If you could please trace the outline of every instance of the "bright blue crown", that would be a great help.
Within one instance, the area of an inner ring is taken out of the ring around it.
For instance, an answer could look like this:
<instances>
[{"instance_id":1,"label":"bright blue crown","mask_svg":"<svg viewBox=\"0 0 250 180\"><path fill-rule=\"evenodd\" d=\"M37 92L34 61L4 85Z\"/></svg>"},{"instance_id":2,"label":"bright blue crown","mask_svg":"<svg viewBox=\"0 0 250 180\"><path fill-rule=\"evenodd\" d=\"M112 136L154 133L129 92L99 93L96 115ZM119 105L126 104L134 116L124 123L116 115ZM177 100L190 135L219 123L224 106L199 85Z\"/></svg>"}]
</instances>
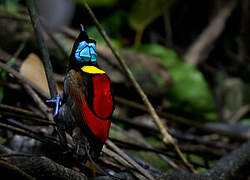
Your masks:
<instances>
[{"instance_id":1,"label":"bright blue crown","mask_svg":"<svg viewBox=\"0 0 250 180\"><path fill-rule=\"evenodd\" d=\"M87 43L86 41L82 41L78 46L76 52L75 51L75 56L76 60L80 61L81 62L91 62L95 63L97 62L97 58L96 47L95 43Z\"/></svg>"}]
</instances>

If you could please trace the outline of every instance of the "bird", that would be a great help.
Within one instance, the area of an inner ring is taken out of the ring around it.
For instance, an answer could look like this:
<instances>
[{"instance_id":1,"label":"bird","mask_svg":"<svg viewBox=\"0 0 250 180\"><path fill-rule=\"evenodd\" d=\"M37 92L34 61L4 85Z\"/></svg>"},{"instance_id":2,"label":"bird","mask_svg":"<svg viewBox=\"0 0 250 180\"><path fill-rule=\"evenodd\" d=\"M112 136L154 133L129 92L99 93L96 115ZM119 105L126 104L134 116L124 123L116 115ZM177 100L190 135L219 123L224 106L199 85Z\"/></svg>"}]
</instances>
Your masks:
<instances>
[{"instance_id":1,"label":"bird","mask_svg":"<svg viewBox=\"0 0 250 180\"><path fill-rule=\"evenodd\" d=\"M104 70L100 68L97 62L96 41L89 38L82 24L80 32L74 43L70 57L64 81L64 85L62 97L59 94L56 99L49 100L49 102L55 102L56 106L54 114L59 125L59 138L62 144L66 146L68 144L66 139L65 132L66 132L72 137L74 150L78 156L82 157L83 161L87 160L89 155L94 161L98 158L105 142L108 138L112 115L115 108L115 105L113 91L111 85L111 80Z\"/></svg>"}]
</instances>

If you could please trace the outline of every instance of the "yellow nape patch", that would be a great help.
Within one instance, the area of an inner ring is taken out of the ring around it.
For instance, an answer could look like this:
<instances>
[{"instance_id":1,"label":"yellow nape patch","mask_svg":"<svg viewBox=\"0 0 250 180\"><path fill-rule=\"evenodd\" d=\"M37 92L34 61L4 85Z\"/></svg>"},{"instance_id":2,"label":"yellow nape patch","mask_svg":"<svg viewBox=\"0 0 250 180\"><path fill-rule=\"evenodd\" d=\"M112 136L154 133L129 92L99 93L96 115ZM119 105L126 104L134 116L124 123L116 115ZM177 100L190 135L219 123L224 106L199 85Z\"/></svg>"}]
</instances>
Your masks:
<instances>
[{"instance_id":1,"label":"yellow nape patch","mask_svg":"<svg viewBox=\"0 0 250 180\"><path fill-rule=\"evenodd\" d=\"M94 66L83 66L81 69L82 71L87 73L94 74L101 74L106 73L104 71Z\"/></svg>"}]
</instances>

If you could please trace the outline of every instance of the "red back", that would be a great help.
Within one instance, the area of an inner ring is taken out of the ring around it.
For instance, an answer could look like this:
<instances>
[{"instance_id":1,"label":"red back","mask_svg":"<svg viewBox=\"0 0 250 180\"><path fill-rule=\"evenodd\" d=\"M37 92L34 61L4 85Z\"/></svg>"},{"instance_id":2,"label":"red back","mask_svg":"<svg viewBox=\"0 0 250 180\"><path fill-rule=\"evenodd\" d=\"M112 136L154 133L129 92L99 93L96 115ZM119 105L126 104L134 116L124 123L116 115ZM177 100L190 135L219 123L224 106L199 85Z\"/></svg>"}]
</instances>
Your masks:
<instances>
[{"instance_id":1,"label":"red back","mask_svg":"<svg viewBox=\"0 0 250 180\"><path fill-rule=\"evenodd\" d=\"M102 74L92 77L93 87L93 108L94 114L88 106L86 100L82 99L81 106L82 110L81 112L84 120L94 135L98 137L104 142L108 139L108 135L111 122L110 119L109 119L113 111L113 99L110 88L110 81L107 75L103 74Z\"/></svg>"},{"instance_id":2,"label":"red back","mask_svg":"<svg viewBox=\"0 0 250 180\"><path fill-rule=\"evenodd\" d=\"M112 114L113 110L113 99L110 88L110 81L107 75L106 74L103 74L95 76L92 78L94 95L93 98L93 109L96 114L103 119L105 119L109 117Z\"/></svg>"}]
</instances>

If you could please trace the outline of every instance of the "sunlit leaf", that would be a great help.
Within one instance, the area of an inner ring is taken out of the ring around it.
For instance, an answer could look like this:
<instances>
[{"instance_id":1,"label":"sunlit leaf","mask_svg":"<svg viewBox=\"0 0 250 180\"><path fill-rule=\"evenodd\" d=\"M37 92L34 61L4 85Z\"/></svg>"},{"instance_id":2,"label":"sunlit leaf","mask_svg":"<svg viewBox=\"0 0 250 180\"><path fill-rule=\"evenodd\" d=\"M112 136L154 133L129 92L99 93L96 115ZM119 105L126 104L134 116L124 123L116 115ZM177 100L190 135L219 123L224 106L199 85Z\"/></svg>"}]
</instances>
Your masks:
<instances>
[{"instance_id":1,"label":"sunlit leaf","mask_svg":"<svg viewBox=\"0 0 250 180\"><path fill-rule=\"evenodd\" d=\"M32 81L38 85L45 91L49 93L48 83L47 82L44 68L42 62L38 56L32 53L28 55L28 56L23 62L20 68L20 74L21 74Z\"/></svg>"},{"instance_id":2,"label":"sunlit leaf","mask_svg":"<svg viewBox=\"0 0 250 180\"><path fill-rule=\"evenodd\" d=\"M36 54L32 53L28 55L28 56L23 62L20 68L20 74L21 74L38 85L39 86L45 91L49 93L49 90L47 80L45 73L44 67L41 60ZM57 86L58 91L60 92L62 90Z\"/></svg>"}]
</instances>

